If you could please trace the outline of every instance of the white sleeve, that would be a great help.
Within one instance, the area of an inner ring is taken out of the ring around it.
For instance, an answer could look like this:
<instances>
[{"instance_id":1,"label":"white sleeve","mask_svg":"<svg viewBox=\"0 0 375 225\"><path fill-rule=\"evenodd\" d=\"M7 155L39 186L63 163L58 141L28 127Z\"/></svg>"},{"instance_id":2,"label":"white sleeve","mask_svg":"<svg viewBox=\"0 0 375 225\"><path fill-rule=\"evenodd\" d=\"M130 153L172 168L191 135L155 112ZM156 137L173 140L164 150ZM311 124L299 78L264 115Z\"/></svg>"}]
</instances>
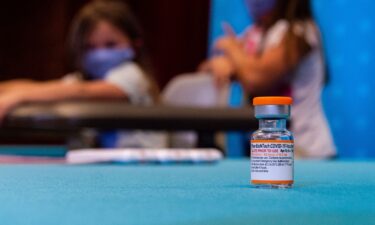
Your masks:
<instances>
[{"instance_id":1,"label":"white sleeve","mask_svg":"<svg viewBox=\"0 0 375 225\"><path fill-rule=\"evenodd\" d=\"M137 64L130 62L121 65L111 70L105 78L104 80L109 83L114 85L123 91L127 96L131 104L139 104L143 105L152 103L152 99L149 92L149 82L145 76L144 72L142 70Z\"/></svg>"},{"instance_id":2,"label":"white sleeve","mask_svg":"<svg viewBox=\"0 0 375 225\"><path fill-rule=\"evenodd\" d=\"M314 24L308 21L302 21L298 23L296 23L293 27L293 33L297 36L301 37L312 47L319 47L319 35L320 35ZM265 40L265 49L273 48L274 47L278 46L283 39L290 26L289 22L285 20L279 20L279 21L275 23L275 25L270 28L266 35Z\"/></svg>"},{"instance_id":3,"label":"white sleeve","mask_svg":"<svg viewBox=\"0 0 375 225\"><path fill-rule=\"evenodd\" d=\"M271 48L276 47L280 44L286 33L289 28L289 23L285 20L280 20L274 24L268 31L266 34L264 45L264 49L268 49Z\"/></svg>"}]
</instances>

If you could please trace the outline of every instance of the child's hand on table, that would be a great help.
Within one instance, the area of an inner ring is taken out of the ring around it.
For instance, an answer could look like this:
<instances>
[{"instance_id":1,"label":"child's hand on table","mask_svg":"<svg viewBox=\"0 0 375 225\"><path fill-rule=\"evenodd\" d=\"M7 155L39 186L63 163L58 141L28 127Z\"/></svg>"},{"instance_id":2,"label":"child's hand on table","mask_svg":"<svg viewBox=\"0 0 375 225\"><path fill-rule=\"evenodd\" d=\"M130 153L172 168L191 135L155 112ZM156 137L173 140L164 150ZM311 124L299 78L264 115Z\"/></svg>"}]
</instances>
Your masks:
<instances>
[{"instance_id":1,"label":"child's hand on table","mask_svg":"<svg viewBox=\"0 0 375 225\"><path fill-rule=\"evenodd\" d=\"M0 95L0 122L2 122L4 118L7 114L9 111L22 102L22 91L10 91L9 92L5 92L5 93Z\"/></svg>"}]
</instances>

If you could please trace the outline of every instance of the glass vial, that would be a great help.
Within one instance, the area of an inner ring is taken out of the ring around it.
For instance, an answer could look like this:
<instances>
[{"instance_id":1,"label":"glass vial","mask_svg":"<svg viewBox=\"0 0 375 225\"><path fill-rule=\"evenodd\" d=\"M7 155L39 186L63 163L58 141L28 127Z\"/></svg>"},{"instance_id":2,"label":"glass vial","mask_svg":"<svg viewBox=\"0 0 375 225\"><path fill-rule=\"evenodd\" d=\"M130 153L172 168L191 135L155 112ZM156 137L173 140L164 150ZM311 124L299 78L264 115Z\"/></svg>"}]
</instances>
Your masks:
<instances>
[{"instance_id":1,"label":"glass vial","mask_svg":"<svg viewBox=\"0 0 375 225\"><path fill-rule=\"evenodd\" d=\"M263 188L291 188L294 181L294 143L292 133L286 129L286 121L290 116L290 107L292 103L292 98L288 97L257 97L253 99L253 104L255 107L255 116L259 121L259 129L252 134L251 139L251 183L254 187Z\"/></svg>"}]
</instances>

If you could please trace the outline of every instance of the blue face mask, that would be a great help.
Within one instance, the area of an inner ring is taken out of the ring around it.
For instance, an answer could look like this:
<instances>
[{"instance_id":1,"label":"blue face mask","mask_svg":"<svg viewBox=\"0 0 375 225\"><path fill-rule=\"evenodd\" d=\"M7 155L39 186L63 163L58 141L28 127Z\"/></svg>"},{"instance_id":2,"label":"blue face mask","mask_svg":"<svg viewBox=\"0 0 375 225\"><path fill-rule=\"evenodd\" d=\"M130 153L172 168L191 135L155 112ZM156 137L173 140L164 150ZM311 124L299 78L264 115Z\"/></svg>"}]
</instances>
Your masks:
<instances>
[{"instance_id":1,"label":"blue face mask","mask_svg":"<svg viewBox=\"0 0 375 225\"><path fill-rule=\"evenodd\" d=\"M274 6L275 6L276 0L246 0L246 3L248 7L250 12L254 18L256 20L257 20L273 10Z\"/></svg>"},{"instance_id":2,"label":"blue face mask","mask_svg":"<svg viewBox=\"0 0 375 225\"><path fill-rule=\"evenodd\" d=\"M109 71L114 68L125 62L133 60L135 55L132 48L112 49L102 48L100 49L89 50L85 55L83 61L83 67L84 71L94 79L103 79L108 72Z\"/></svg>"}]
</instances>

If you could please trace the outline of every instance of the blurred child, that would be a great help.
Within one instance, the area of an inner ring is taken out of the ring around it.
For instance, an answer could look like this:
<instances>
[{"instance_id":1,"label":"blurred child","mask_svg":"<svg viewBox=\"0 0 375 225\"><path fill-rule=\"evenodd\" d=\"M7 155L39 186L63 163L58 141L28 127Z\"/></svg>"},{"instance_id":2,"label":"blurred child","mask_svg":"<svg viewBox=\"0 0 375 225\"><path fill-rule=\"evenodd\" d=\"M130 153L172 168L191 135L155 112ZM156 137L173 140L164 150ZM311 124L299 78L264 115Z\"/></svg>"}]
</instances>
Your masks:
<instances>
[{"instance_id":1,"label":"blurred child","mask_svg":"<svg viewBox=\"0 0 375 225\"><path fill-rule=\"evenodd\" d=\"M224 26L227 35L219 39L214 46L216 52L220 52L220 54L209 59L201 69L212 73L220 87L231 79L235 79L240 82L248 97L263 95L291 95L295 101L292 110L291 127L295 137L295 143L299 154L303 156L320 158L331 157L336 154L335 148L321 104L321 92L325 78L325 69L319 30L313 20L309 0L246 0L250 12L254 19L254 24L247 29L241 37L235 37L229 25Z\"/></svg>"},{"instance_id":2,"label":"blurred child","mask_svg":"<svg viewBox=\"0 0 375 225\"><path fill-rule=\"evenodd\" d=\"M30 102L48 102L60 100L79 99L123 99L131 104L144 105L154 104L158 97L158 90L149 68L148 60L144 50L141 29L135 17L126 5L119 1L111 0L98 0L87 4L78 14L75 18L72 25L69 40L69 50L71 63L76 72L66 75L63 79L44 82L40 82L29 80L16 80L0 83L0 119L10 110L21 103ZM142 136L149 135L143 132L123 132L115 135L113 146L149 147L149 145L161 147L152 138L161 139L153 134L147 138Z\"/></svg>"}]
</instances>

